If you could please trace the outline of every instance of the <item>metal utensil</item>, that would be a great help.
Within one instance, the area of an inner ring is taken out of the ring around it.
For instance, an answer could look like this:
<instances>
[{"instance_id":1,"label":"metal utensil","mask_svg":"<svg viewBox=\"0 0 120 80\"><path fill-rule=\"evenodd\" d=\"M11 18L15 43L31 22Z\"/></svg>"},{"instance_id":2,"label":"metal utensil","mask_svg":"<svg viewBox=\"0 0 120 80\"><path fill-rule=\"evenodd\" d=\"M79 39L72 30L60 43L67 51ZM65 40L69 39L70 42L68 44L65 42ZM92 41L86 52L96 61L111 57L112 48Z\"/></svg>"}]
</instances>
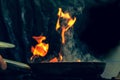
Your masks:
<instances>
[{"instance_id":1,"label":"metal utensil","mask_svg":"<svg viewBox=\"0 0 120 80\"><path fill-rule=\"evenodd\" d=\"M7 59L4 58L4 60L5 62L16 66L20 68L29 69L30 69L30 66L24 63L19 62Z\"/></svg>"},{"instance_id":2,"label":"metal utensil","mask_svg":"<svg viewBox=\"0 0 120 80\"><path fill-rule=\"evenodd\" d=\"M14 48L16 46L13 44L1 41L0 42L0 48Z\"/></svg>"}]
</instances>

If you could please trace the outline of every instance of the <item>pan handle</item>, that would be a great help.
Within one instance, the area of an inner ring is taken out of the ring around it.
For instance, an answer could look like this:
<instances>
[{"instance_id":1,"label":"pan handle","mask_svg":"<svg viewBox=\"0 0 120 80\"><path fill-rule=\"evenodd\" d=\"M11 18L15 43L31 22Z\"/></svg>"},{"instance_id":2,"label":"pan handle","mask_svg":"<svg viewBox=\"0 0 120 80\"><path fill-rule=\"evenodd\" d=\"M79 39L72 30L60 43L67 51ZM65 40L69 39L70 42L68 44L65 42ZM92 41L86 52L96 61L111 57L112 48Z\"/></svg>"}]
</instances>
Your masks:
<instances>
[{"instance_id":1,"label":"pan handle","mask_svg":"<svg viewBox=\"0 0 120 80\"><path fill-rule=\"evenodd\" d=\"M19 62L7 59L4 58L4 60L6 63L14 65L21 68L27 69L31 69L32 68L28 65L24 63Z\"/></svg>"}]
</instances>

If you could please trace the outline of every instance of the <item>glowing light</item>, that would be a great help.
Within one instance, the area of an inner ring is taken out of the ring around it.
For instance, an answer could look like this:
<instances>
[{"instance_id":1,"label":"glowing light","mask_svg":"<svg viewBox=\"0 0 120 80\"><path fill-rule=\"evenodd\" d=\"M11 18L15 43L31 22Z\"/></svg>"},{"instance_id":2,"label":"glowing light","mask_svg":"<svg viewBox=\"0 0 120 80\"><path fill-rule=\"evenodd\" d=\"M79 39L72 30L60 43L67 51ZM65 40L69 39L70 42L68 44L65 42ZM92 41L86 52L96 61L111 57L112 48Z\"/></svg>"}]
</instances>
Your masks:
<instances>
[{"instance_id":1,"label":"glowing light","mask_svg":"<svg viewBox=\"0 0 120 80\"><path fill-rule=\"evenodd\" d=\"M32 54L33 52L33 56L39 56L43 57L46 56L47 53L49 48L49 44L42 42L47 39L46 38L45 36L37 36L39 37L34 36L32 37L38 42L37 46L36 44L34 48L32 45L31 50Z\"/></svg>"},{"instance_id":2,"label":"glowing light","mask_svg":"<svg viewBox=\"0 0 120 80\"><path fill-rule=\"evenodd\" d=\"M71 17L69 13L63 13L62 9L60 8L59 7L58 15L58 19L56 25L56 30L57 32L60 27L62 29L61 34L62 40L62 44L65 44L65 32L69 30L68 29L72 27L74 24L76 20L76 17L74 17L74 19ZM68 25L60 25L60 20L61 18L66 19L67 23L66 24Z\"/></svg>"}]
</instances>

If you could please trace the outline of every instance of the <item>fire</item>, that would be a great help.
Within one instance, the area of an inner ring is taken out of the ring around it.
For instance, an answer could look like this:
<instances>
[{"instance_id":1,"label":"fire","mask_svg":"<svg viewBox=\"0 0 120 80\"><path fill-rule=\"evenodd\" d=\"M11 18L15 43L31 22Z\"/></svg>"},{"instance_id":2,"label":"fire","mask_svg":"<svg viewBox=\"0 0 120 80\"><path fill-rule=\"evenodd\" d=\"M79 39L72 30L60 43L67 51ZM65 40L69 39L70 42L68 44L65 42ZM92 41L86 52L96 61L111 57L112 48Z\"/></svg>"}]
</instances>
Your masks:
<instances>
[{"instance_id":1,"label":"fire","mask_svg":"<svg viewBox=\"0 0 120 80\"><path fill-rule=\"evenodd\" d=\"M70 28L73 26L76 20L76 17L72 18L68 12L65 12L65 14L62 10L62 8L59 8L58 15L57 13L58 17L56 25L56 31L61 30L60 32L61 34L62 41L62 45L66 44L65 43L65 31L66 33L69 29ZM44 36L37 36L39 37L33 36L33 40L34 38L36 40L38 44L36 44L34 48L34 46L31 47L31 51L33 54L34 55L30 58L35 58L36 56L39 57L45 57L47 55L49 47L49 44L44 42L42 42L46 40L46 37ZM62 62L63 60L63 56L62 55L60 50L59 57L55 57L49 60L49 62ZM64 23L62 25L60 21L61 20L64 19L62 22ZM80 60L77 60L77 62L80 62ZM43 62L47 62L45 61L40 61Z\"/></svg>"},{"instance_id":2,"label":"fire","mask_svg":"<svg viewBox=\"0 0 120 80\"><path fill-rule=\"evenodd\" d=\"M59 54L59 59L56 57L52 58L49 62L60 62L64 59L63 58L61 54L60 52Z\"/></svg>"},{"instance_id":3,"label":"fire","mask_svg":"<svg viewBox=\"0 0 120 80\"><path fill-rule=\"evenodd\" d=\"M77 62L81 62L80 58L79 60L78 58Z\"/></svg>"},{"instance_id":4,"label":"fire","mask_svg":"<svg viewBox=\"0 0 120 80\"><path fill-rule=\"evenodd\" d=\"M47 54L49 48L49 44L42 42L46 40L46 37L44 36L37 36L39 37L33 36L33 40L34 38L36 40L38 44L36 44L34 48L34 46L31 47L31 51L33 54L33 56L29 59L32 60L34 58L36 58L40 56L41 57L45 57ZM49 60L49 62L58 62L58 58L56 57L52 58L54 59ZM62 60L62 56L63 55L59 54L60 58L60 62ZM43 60L42 62L44 62Z\"/></svg>"},{"instance_id":5,"label":"fire","mask_svg":"<svg viewBox=\"0 0 120 80\"><path fill-rule=\"evenodd\" d=\"M76 17L72 18L69 13L65 12L67 13L63 13L62 9L60 8L59 7L58 15L58 19L56 24L56 28L57 32L58 30L61 26L62 32L61 30L62 43L63 45L65 42L65 32L69 30L68 29L72 27L74 24L76 20ZM67 23L66 24L68 25L60 25L60 20L61 18L66 19Z\"/></svg>"},{"instance_id":6,"label":"fire","mask_svg":"<svg viewBox=\"0 0 120 80\"><path fill-rule=\"evenodd\" d=\"M58 62L58 61L57 57L55 57L48 62Z\"/></svg>"},{"instance_id":7,"label":"fire","mask_svg":"<svg viewBox=\"0 0 120 80\"><path fill-rule=\"evenodd\" d=\"M63 57L61 53L59 53L59 58L61 62L63 59Z\"/></svg>"},{"instance_id":8,"label":"fire","mask_svg":"<svg viewBox=\"0 0 120 80\"><path fill-rule=\"evenodd\" d=\"M38 43L34 48L32 45L31 50L32 54L33 52L33 56L39 56L43 57L46 56L47 53L49 48L49 44L42 42L46 40L46 37L44 36L37 36L39 37L33 36L33 40L34 38Z\"/></svg>"}]
</instances>

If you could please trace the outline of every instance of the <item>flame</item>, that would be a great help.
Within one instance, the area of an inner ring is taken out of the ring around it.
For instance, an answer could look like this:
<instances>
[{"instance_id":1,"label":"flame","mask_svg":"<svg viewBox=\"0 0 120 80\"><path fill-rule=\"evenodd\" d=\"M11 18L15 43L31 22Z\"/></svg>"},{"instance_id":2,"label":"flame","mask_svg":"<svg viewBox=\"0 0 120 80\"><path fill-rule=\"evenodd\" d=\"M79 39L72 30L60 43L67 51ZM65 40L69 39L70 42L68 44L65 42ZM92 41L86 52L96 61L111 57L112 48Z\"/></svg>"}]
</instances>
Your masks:
<instances>
[{"instance_id":1,"label":"flame","mask_svg":"<svg viewBox=\"0 0 120 80\"><path fill-rule=\"evenodd\" d=\"M39 37L33 36L33 40L34 38L38 43L34 48L32 45L31 50L32 54L33 52L33 56L39 56L43 57L46 56L47 53L49 48L49 44L44 43L43 41L47 39L46 38L45 36L37 36Z\"/></svg>"},{"instance_id":2,"label":"flame","mask_svg":"<svg viewBox=\"0 0 120 80\"><path fill-rule=\"evenodd\" d=\"M81 62L80 58L79 60L78 58L77 62Z\"/></svg>"},{"instance_id":3,"label":"flame","mask_svg":"<svg viewBox=\"0 0 120 80\"><path fill-rule=\"evenodd\" d=\"M56 30L57 32L60 27L61 27L62 29L61 34L62 40L62 44L66 43L65 42L65 32L69 30L68 29L72 27L74 24L76 20L76 17L74 17L74 19L71 17L69 13L63 13L62 9L60 8L59 7L58 15L58 19L56 25ZM66 27L65 25L62 25L62 28L60 24L60 20L61 18L66 19L67 23Z\"/></svg>"},{"instance_id":4,"label":"flame","mask_svg":"<svg viewBox=\"0 0 120 80\"><path fill-rule=\"evenodd\" d=\"M63 59L63 57L61 53L59 53L59 58L61 62Z\"/></svg>"},{"instance_id":5,"label":"flame","mask_svg":"<svg viewBox=\"0 0 120 80\"><path fill-rule=\"evenodd\" d=\"M55 57L48 62L58 62L58 61L57 57Z\"/></svg>"},{"instance_id":6,"label":"flame","mask_svg":"<svg viewBox=\"0 0 120 80\"><path fill-rule=\"evenodd\" d=\"M66 31L64 27L62 27L61 38L62 36L62 44L66 43L65 42L65 37L64 39L65 31Z\"/></svg>"},{"instance_id":7,"label":"flame","mask_svg":"<svg viewBox=\"0 0 120 80\"><path fill-rule=\"evenodd\" d=\"M65 44L65 31L66 33L69 29L70 28L73 26L76 20L76 17L72 18L68 12L63 12L61 7L60 9L59 7L58 15L57 13L58 17L56 25L56 31L61 30L61 32L62 44ZM45 57L47 55L49 47L49 44L48 44L44 42L42 42L46 40L46 37L44 36L37 36L39 37L33 36L34 37L32 38L36 40L38 44L36 44L34 48L34 46L31 47L31 52L33 53L33 57L32 55L31 59L37 57L35 56L40 57ZM61 53L59 53L59 57L55 57L49 60L49 62L62 62L63 61L63 57ZM63 24L61 24L60 20L63 19ZM77 60L77 62L80 62L80 60ZM40 61L43 62L47 62L45 61Z\"/></svg>"},{"instance_id":8,"label":"flame","mask_svg":"<svg viewBox=\"0 0 120 80\"><path fill-rule=\"evenodd\" d=\"M31 50L31 51L33 54L33 56L29 59L32 60L37 57L41 56L42 57L46 56L47 53L49 48L49 44L44 43L43 41L47 40L46 39L46 37L44 36L37 36L39 37L33 36L33 40L34 38L36 40L38 44L34 47L32 45ZM48 62L58 62L58 58L57 57L55 57L53 58ZM62 56L63 55L59 54L60 58L60 61L62 61ZM42 61L42 63L44 62L46 61Z\"/></svg>"}]
</instances>

